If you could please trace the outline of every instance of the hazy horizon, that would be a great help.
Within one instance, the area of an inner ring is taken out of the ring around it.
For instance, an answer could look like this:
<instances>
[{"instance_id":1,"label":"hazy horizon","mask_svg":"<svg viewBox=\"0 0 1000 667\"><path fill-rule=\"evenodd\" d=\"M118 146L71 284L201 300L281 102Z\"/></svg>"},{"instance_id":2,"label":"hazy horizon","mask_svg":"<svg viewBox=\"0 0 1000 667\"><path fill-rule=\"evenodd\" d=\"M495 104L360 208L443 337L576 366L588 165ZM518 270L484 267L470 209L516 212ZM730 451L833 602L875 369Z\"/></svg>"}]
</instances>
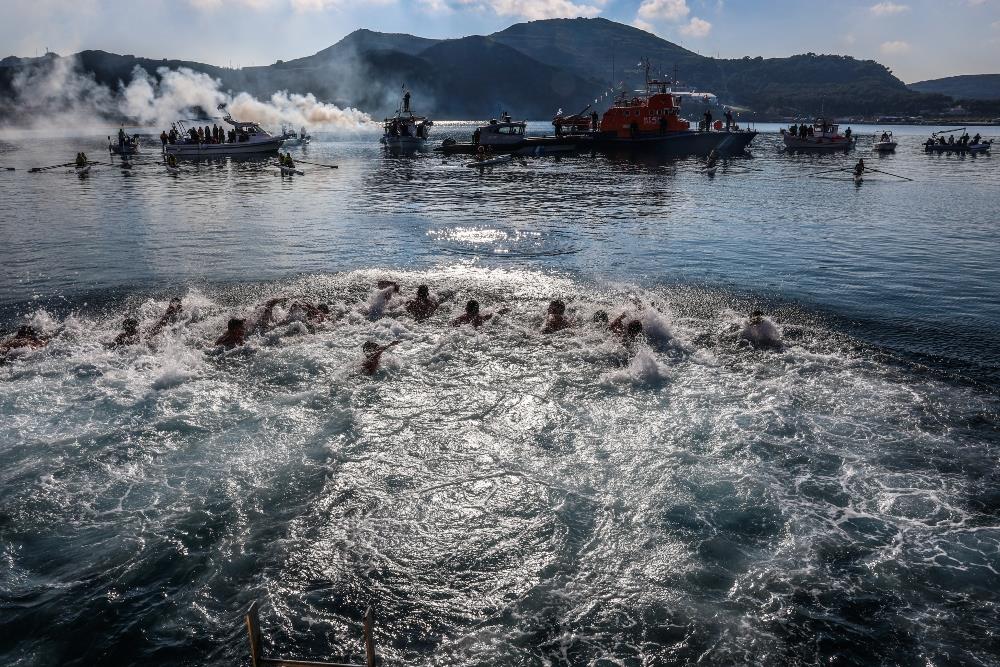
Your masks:
<instances>
[{"instance_id":1,"label":"hazy horizon","mask_svg":"<svg viewBox=\"0 0 1000 667\"><path fill-rule=\"evenodd\" d=\"M949 76L997 73L1000 60L1000 8L995 0L954 0L950 3L873 1L844 3L829 16L792 2L728 4L721 0L379 0L367 3L340 0L184 0L170 4L164 0L127 3L122 0L86 0L69 7L55 0L40 0L29 5L13 5L5 8L0 38L11 56L35 57L48 50L64 55L90 49L147 57L191 60L219 66L249 67L312 55L360 28L441 39L492 33L523 21L549 18L598 17L633 25L703 55L731 58L747 56L782 57L809 52L845 55L882 62L906 83ZM963 34L962 49L938 49L942 25Z\"/></svg>"}]
</instances>

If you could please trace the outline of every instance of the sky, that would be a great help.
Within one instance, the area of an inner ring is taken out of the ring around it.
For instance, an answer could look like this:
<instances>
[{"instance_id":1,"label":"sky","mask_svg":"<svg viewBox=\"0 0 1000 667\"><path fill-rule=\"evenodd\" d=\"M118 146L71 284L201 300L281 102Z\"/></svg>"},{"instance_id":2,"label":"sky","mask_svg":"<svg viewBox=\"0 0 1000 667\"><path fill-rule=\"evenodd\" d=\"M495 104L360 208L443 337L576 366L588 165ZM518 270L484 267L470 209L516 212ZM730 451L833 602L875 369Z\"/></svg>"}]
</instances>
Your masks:
<instances>
[{"instance_id":1,"label":"sky","mask_svg":"<svg viewBox=\"0 0 1000 667\"><path fill-rule=\"evenodd\" d=\"M521 21L562 17L602 17L633 25L702 54L733 58L748 56L777 57L809 52L841 54L880 61L907 83L955 74L1000 73L1000 0L843 0L826 4L797 0L431 0L0 0L0 55L38 56L48 49L64 55L88 48L155 58L178 58L225 66L261 65L313 54L358 28L442 38L491 33Z\"/></svg>"}]
</instances>

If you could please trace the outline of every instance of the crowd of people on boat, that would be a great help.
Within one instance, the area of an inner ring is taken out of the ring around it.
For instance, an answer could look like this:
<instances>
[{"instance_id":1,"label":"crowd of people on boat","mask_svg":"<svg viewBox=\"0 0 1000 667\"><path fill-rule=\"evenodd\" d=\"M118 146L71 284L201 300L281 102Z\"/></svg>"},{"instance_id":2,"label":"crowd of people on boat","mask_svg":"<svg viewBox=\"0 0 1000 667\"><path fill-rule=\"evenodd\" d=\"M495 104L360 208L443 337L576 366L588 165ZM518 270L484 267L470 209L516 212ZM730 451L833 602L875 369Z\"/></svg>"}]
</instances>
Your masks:
<instances>
[{"instance_id":1,"label":"crowd of people on boat","mask_svg":"<svg viewBox=\"0 0 1000 667\"><path fill-rule=\"evenodd\" d=\"M312 334L316 326L331 319L333 315L329 305L293 297L276 297L268 300L250 317L231 316L222 334L214 340L214 345L221 350L231 350L246 344L248 337L254 334L264 334L278 327L299 324ZM645 335L641 312L625 309L612 320L606 310L598 310L587 320L568 317L564 300L554 299L549 302L540 332L545 335L584 325L595 326L613 335L630 354L634 354ZM122 321L120 334L104 345L109 348L127 347L152 339L165 329L180 322L184 312L181 297L172 297L162 315L143 332L138 319L131 316ZM739 336L740 340L756 349L780 349L781 341L777 328L756 310L745 323ZM53 338L26 324L0 343L0 364L6 362L8 354L17 350L28 351L46 347ZM433 297L427 284L417 285L414 296L402 303L403 310L419 323L429 320L452 295ZM496 317L508 313L510 308L501 308L493 312L484 311L477 300L469 299L460 315L448 321L451 327L469 326L479 328ZM398 340L384 346L368 340L361 346L364 357L361 370L368 374L376 373L383 352L398 344ZM396 281L384 280L376 284L378 292L374 301L382 305L370 313L376 318L381 316L382 309L394 299L400 299L401 287ZM284 308L283 316L277 317L274 310L280 305Z\"/></svg>"},{"instance_id":2,"label":"crowd of people on boat","mask_svg":"<svg viewBox=\"0 0 1000 667\"><path fill-rule=\"evenodd\" d=\"M954 134L950 135L947 139L942 135L936 138L932 135L924 144L930 146L939 145L960 148L966 148L972 145L977 145L981 143L982 137L978 132L973 138L966 131L956 140Z\"/></svg>"},{"instance_id":3,"label":"crowd of people on boat","mask_svg":"<svg viewBox=\"0 0 1000 667\"><path fill-rule=\"evenodd\" d=\"M174 125L169 131L162 131L160 137L162 147L179 143L219 144L245 142L249 140L249 135L245 130L229 129L213 124L212 126L192 127L182 134Z\"/></svg>"}]
</instances>

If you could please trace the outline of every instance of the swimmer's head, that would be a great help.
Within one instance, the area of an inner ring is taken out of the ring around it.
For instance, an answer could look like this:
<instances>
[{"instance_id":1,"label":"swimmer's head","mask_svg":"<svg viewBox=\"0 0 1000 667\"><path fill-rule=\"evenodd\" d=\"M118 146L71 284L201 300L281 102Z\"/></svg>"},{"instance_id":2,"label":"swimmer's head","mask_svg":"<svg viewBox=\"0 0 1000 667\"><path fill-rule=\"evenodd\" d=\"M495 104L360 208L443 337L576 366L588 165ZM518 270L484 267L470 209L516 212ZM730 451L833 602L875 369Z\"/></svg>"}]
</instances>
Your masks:
<instances>
[{"instance_id":1,"label":"swimmer's head","mask_svg":"<svg viewBox=\"0 0 1000 667\"><path fill-rule=\"evenodd\" d=\"M548 307L548 313L551 315L564 315L566 307L564 301L556 299L551 301Z\"/></svg>"},{"instance_id":2,"label":"swimmer's head","mask_svg":"<svg viewBox=\"0 0 1000 667\"><path fill-rule=\"evenodd\" d=\"M597 324L607 324L609 319L607 311L599 310L594 313L593 318L593 322Z\"/></svg>"},{"instance_id":3,"label":"swimmer's head","mask_svg":"<svg viewBox=\"0 0 1000 667\"><path fill-rule=\"evenodd\" d=\"M379 348L378 344L374 342L370 341L366 341L362 346L363 351L365 355L369 356L377 352Z\"/></svg>"},{"instance_id":4,"label":"swimmer's head","mask_svg":"<svg viewBox=\"0 0 1000 667\"><path fill-rule=\"evenodd\" d=\"M480 311L480 303L476 300L472 299L467 302L465 310L466 314L470 316L477 316Z\"/></svg>"},{"instance_id":5,"label":"swimmer's head","mask_svg":"<svg viewBox=\"0 0 1000 667\"><path fill-rule=\"evenodd\" d=\"M317 309L321 312L325 314L329 314L330 313L330 309L329 305L325 303L322 303L317 306Z\"/></svg>"},{"instance_id":6,"label":"swimmer's head","mask_svg":"<svg viewBox=\"0 0 1000 667\"><path fill-rule=\"evenodd\" d=\"M628 339L633 339L643 334L643 327L641 322L637 320L632 320L627 326L625 330L625 337Z\"/></svg>"},{"instance_id":7,"label":"swimmer's head","mask_svg":"<svg viewBox=\"0 0 1000 667\"><path fill-rule=\"evenodd\" d=\"M29 325L25 325L20 327L17 331L16 336L24 338L35 338L39 336L39 332L33 327Z\"/></svg>"},{"instance_id":8,"label":"swimmer's head","mask_svg":"<svg viewBox=\"0 0 1000 667\"><path fill-rule=\"evenodd\" d=\"M417 297L421 299L425 299L429 298L429 289L427 285L419 285L417 289Z\"/></svg>"},{"instance_id":9,"label":"swimmer's head","mask_svg":"<svg viewBox=\"0 0 1000 667\"><path fill-rule=\"evenodd\" d=\"M169 303L170 308L171 307L180 307L182 303L182 301L180 297L172 297Z\"/></svg>"},{"instance_id":10,"label":"swimmer's head","mask_svg":"<svg viewBox=\"0 0 1000 667\"><path fill-rule=\"evenodd\" d=\"M138 321L134 318L130 318L123 319L122 327L124 331L129 334L133 334L137 332L138 328Z\"/></svg>"},{"instance_id":11,"label":"swimmer's head","mask_svg":"<svg viewBox=\"0 0 1000 667\"><path fill-rule=\"evenodd\" d=\"M237 318L231 318L228 322L227 327L228 331L237 331L243 329L245 326L245 319Z\"/></svg>"}]
</instances>

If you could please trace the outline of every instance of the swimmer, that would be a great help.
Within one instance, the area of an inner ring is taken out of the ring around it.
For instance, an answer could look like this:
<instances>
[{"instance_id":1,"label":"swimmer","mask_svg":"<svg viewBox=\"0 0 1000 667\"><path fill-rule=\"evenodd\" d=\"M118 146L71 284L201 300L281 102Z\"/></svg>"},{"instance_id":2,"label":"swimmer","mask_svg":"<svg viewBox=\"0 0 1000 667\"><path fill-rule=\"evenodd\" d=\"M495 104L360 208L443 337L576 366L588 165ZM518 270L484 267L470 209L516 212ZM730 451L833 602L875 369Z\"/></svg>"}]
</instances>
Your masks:
<instances>
[{"instance_id":1,"label":"swimmer","mask_svg":"<svg viewBox=\"0 0 1000 667\"><path fill-rule=\"evenodd\" d=\"M557 332L572 326L573 322L569 318L565 317L565 312L566 308L565 303L561 300L556 299L551 301L548 307L547 318L540 333L548 334Z\"/></svg>"},{"instance_id":2,"label":"swimmer","mask_svg":"<svg viewBox=\"0 0 1000 667\"><path fill-rule=\"evenodd\" d=\"M44 347L48 344L49 340L34 328L26 325L19 328L15 334L4 341L0 343L0 358L9 352L16 349L36 349Z\"/></svg>"},{"instance_id":3,"label":"swimmer","mask_svg":"<svg viewBox=\"0 0 1000 667\"><path fill-rule=\"evenodd\" d=\"M420 322L432 316L440 304L440 300L432 299L429 294L429 289L427 285L418 285L416 298L406 302L405 306L407 311L413 316L416 321Z\"/></svg>"},{"instance_id":4,"label":"swimmer","mask_svg":"<svg viewBox=\"0 0 1000 667\"><path fill-rule=\"evenodd\" d=\"M267 300L261 310L260 314L249 328L250 331L255 331L264 332L272 328L277 325L274 316L273 311L276 306L289 300L284 297L278 297Z\"/></svg>"},{"instance_id":5,"label":"swimmer","mask_svg":"<svg viewBox=\"0 0 1000 667\"><path fill-rule=\"evenodd\" d=\"M643 335L643 326L641 321L637 320L632 320L625 324L625 320L627 313L622 313L608 326L608 330L618 336L622 344L629 349L633 349Z\"/></svg>"},{"instance_id":6,"label":"swimmer","mask_svg":"<svg viewBox=\"0 0 1000 667\"><path fill-rule=\"evenodd\" d=\"M780 334L776 326L768 318L764 317L762 311L754 311L741 332L740 339L747 342L756 349L780 349L782 345Z\"/></svg>"},{"instance_id":7,"label":"swimmer","mask_svg":"<svg viewBox=\"0 0 1000 667\"><path fill-rule=\"evenodd\" d=\"M372 375L378 370L382 354L391 348L399 344L399 339L386 345L381 346L374 342L370 341L365 342L362 347L363 352L366 358L362 365L363 372L368 375Z\"/></svg>"},{"instance_id":8,"label":"swimmer","mask_svg":"<svg viewBox=\"0 0 1000 667\"><path fill-rule=\"evenodd\" d=\"M232 349L245 343L247 334L246 320L239 318L231 318L228 322L227 327L227 331L215 341L215 345L222 346L227 349Z\"/></svg>"},{"instance_id":9,"label":"swimmer","mask_svg":"<svg viewBox=\"0 0 1000 667\"><path fill-rule=\"evenodd\" d=\"M122 321L122 331L107 347L129 346L138 343L140 338L138 326L139 322L134 318L129 317Z\"/></svg>"},{"instance_id":10,"label":"swimmer","mask_svg":"<svg viewBox=\"0 0 1000 667\"><path fill-rule=\"evenodd\" d=\"M451 321L451 326L460 326L464 324L472 324L473 327L478 327L494 317L494 313L481 314L479 301L474 300L468 300L464 314ZM505 308L495 314L501 314L505 313L509 310Z\"/></svg>"},{"instance_id":11,"label":"swimmer","mask_svg":"<svg viewBox=\"0 0 1000 667\"><path fill-rule=\"evenodd\" d=\"M607 326L609 321L609 317L607 312L603 310L599 310L594 313L592 319L593 323L599 326Z\"/></svg>"},{"instance_id":12,"label":"swimmer","mask_svg":"<svg viewBox=\"0 0 1000 667\"><path fill-rule=\"evenodd\" d=\"M172 297L166 310L156 323L150 329L147 334L150 338L156 335L167 326L177 322L182 311L182 300L178 297Z\"/></svg>"},{"instance_id":13,"label":"swimmer","mask_svg":"<svg viewBox=\"0 0 1000 667\"><path fill-rule=\"evenodd\" d=\"M311 328L311 325L320 323L326 320L330 313L330 309L328 305L323 303L317 305L306 301L300 301L296 300L289 306L287 315L282 321L278 322L279 326L287 325L296 322L302 322Z\"/></svg>"}]
</instances>

